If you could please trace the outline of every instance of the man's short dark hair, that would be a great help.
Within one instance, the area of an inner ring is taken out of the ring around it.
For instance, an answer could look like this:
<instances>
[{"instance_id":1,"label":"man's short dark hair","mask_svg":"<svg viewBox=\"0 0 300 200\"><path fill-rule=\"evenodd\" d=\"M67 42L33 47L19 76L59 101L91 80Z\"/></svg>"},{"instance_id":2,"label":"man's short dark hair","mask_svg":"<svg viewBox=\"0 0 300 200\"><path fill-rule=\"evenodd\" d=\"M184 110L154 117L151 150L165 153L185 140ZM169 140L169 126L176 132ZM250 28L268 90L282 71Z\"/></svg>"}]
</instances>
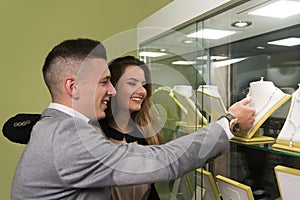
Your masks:
<instances>
[{"instance_id":1,"label":"man's short dark hair","mask_svg":"<svg viewBox=\"0 0 300 200\"><path fill-rule=\"evenodd\" d=\"M107 59L105 47L100 42L95 40L87 39L79 38L81 39L76 39L68 40L64 41L53 48L46 57L44 65L42 70L43 74L44 80L51 94L52 98L58 95L59 91L58 84L64 77L69 76L76 76L78 68L86 58L98 58Z\"/></svg>"},{"instance_id":2,"label":"man's short dark hair","mask_svg":"<svg viewBox=\"0 0 300 200\"><path fill-rule=\"evenodd\" d=\"M81 60L83 60L88 57L93 58L102 58L106 60L107 59L106 50L104 46L98 41L89 39L85 39L79 38L80 39L68 40L64 41L53 48L48 55L45 60L45 62L43 68L43 74L45 75L51 64L55 59L60 58L66 59L69 58Z\"/></svg>"}]
</instances>

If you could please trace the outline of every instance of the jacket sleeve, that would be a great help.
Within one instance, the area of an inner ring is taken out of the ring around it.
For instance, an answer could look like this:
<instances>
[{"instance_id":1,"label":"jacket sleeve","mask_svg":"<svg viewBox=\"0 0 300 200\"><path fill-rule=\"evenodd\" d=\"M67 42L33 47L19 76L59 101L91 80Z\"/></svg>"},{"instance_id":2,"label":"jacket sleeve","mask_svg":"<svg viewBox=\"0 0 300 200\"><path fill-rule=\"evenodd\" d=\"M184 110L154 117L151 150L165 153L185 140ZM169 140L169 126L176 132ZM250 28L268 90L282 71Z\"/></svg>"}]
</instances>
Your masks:
<instances>
[{"instance_id":1,"label":"jacket sleeve","mask_svg":"<svg viewBox=\"0 0 300 200\"><path fill-rule=\"evenodd\" d=\"M168 143L161 145L154 145L144 146L136 144L116 145L105 139L103 135L90 125L80 120L68 119L60 123L53 137L53 152L56 168L59 175L64 182L70 186L75 187L99 187L116 186L145 183L150 183L175 179L182 176L186 173L202 166L208 161L227 151L229 147L228 138L222 127L218 123L213 123L191 134L186 135Z\"/></svg>"}]
</instances>

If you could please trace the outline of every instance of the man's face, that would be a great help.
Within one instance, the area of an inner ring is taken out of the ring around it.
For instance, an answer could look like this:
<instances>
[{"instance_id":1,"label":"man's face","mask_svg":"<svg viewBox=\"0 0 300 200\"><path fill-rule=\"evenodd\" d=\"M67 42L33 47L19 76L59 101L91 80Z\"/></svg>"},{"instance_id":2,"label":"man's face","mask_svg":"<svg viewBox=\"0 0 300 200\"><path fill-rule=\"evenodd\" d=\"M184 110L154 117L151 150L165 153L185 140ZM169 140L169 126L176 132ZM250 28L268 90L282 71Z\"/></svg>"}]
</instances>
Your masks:
<instances>
[{"instance_id":1,"label":"man's face","mask_svg":"<svg viewBox=\"0 0 300 200\"><path fill-rule=\"evenodd\" d=\"M109 100L110 102L110 97L115 94L115 89L112 85L110 81L111 74L108 68L107 63L105 59L97 58L90 59L86 59L82 65L78 76L79 80L77 81L78 85L79 93L79 98L73 102L73 107L80 112L86 116L90 119L94 120L101 119L105 117L105 109L107 109L107 104Z\"/></svg>"}]
</instances>

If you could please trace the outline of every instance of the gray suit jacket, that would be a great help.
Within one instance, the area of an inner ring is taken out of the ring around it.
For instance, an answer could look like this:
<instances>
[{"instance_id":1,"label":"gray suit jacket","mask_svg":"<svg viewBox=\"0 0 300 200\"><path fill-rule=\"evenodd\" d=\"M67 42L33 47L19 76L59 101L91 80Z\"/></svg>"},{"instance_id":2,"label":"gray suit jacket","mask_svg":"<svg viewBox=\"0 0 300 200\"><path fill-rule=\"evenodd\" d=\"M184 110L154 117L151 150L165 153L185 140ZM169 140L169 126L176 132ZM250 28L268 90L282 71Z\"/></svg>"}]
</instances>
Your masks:
<instances>
[{"instance_id":1,"label":"gray suit jacket","mask_svg":"<svg viewBox=\"0 0 300 200\"><path fill-rule=\"evenodd\" d=\"M201 129L194 133L179 138L173 141L163 145L151 146L144 146L135 144L121 145L113 144L109 141L91 125L80 119L72 117L64 113L54 109L46 109L43 113L41 119L33 128L30 140L23 153L16 170L12 186L11 194L12 200L23 199L109 199L110 193L110 186L119 186L133 184L150 183L175 179L194 169L201 167L209 160L228 150L229 147L228 138L222 127L218 123L213 123Z\"/></svg>"}]
</instances>

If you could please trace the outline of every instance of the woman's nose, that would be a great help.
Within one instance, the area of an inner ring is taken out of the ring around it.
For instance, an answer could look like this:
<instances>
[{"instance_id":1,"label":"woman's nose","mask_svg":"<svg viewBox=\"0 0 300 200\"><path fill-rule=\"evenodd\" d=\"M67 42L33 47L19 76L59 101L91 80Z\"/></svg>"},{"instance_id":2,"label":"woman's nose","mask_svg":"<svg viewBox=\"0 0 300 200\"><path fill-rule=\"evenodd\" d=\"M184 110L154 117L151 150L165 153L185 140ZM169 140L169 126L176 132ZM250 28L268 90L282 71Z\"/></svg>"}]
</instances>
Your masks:
<instances>
[{"instance_id":1,"label":"woman's nose","mask_svg":"<svg viewBox=\"0 0 300 200\"><path fill-rule=\"evenodd\" d=\"M140 88L139 86L135 92L141 95L146 95L147 93L147 91L144 86L140 86Z\"/></svg>"}]
</instances>

